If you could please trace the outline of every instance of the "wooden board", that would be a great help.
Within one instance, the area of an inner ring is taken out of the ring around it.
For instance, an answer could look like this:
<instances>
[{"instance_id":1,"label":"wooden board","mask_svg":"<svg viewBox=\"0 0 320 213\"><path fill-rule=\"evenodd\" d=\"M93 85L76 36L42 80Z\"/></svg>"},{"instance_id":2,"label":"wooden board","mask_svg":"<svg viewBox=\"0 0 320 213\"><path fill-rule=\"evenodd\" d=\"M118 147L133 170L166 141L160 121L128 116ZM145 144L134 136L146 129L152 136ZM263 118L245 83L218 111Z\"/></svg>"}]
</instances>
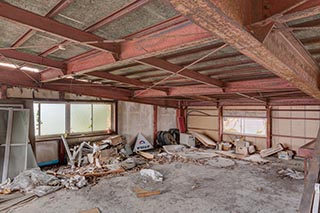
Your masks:
<instances>
[{"instance_id":1,"label":"wooden board","mask_svg":"<svg viewBox=\"0 0 320 213\"><path fill-rule=\"evenodd\" d=\"M216 142L215 142L206 136L200 133L195 132L191 133L194 135L196 139L197 139L204 145L208 147L214 147L216 146Z\"/></svg>"},{"instance_id":2,"label":"wooden board","mask_svg":"<svg viewBox=\"0 0 320 213\"><path fill-rule=\"evenodd\" d=\"M137 187L138 188L134 188L133 191L137 194L135 195L139 198L147 197L155 195L157 195L161 194L161 191L160 190L150 191L145 190L141 188Z\"/></svg>"},{"instance_id":3,"label":"wooden board","mask_svg":"<svg viewBox=\"0 0 320 213\"><path fill-rule=\"evenodd\" d=\"M78 213L100 213L100 210L97 208L91 208L93 209L83 210Z\"/></svg>"}]
</instances>

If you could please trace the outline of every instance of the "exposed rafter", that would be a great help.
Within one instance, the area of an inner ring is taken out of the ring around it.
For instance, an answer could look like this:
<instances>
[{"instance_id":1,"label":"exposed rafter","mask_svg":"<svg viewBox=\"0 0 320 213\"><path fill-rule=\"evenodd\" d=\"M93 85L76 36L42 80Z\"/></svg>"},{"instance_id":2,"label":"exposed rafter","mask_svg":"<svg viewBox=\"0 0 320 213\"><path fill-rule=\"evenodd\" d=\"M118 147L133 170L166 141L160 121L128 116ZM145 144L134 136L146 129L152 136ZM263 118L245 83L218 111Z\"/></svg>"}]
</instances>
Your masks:
<instances>
[{"instance_id":1,"label":"exposed rafter","mask_svg":"<svg viewBox=\"0 0 320 213\"><path fill-rule=\"evenodd\" d=\"M184 68L166 61L158 58L152 57L153 58L148 58L139 60L140 63L148 65L156 68L159 69L167 71L171 73L178 73L178 75L182 76L201 83L217 87L223 87L223 82L220 81L201 74L195 71L188 69L184 69Z\"/></svg>"},{"instance_id":2,"label":"exposed rafter","mask_svg":"<svg viewBox=\"0 0 320 213\"><path fill-rule=\"evenodd\" d=\"M184 96L205 95L224 94L243 93L265 91L277 91L295 89L293 86L286 81L279 78L268 78L270 79L257 80L239 81L226 83L224 89L211 87L207 86L198 85L192 86L184 86L174 87L170 88L168 93L156 90L152 90L146 91L142 93L143 90L139 90L135 91L135 94L141 93L140 97L165 97Z\"/></svg>"},{"instance_id":3,"label":"exposed rafter","mask_svg":"<svg viewBox=\"0 0 320 213\"><path fill-rule=\"evenodd\" d=\"M17 51L15 50L6 49L4 50L0 50L0 55L2 55L5 57L33 64L46 66L47 67L59 69L65 71L66 69L66 65L62 62L39 56L34 55L22 52Z\"/></svg>"},{"instance_id":4,"label":"exposed rafter","mask_svg":"<svg viewBox=\"0 0 320 213\"><path fill-rule=\"evenodd\" d=\"M74 0L60 0L60 2L46 14L46 17L51 18L55 16L71 4ZM20 46L30 38L36 31L32 30L34 29L29 29L26 33L15 41L11 46L14 47L18 47Z\"/></svg>"},{"instance_id":5,"label":"exposed rafter","mask_svg":"<svg viewBox=\"0 0 320 213\"><path fill-rule=\"evenodd\" d=\"M123 42L120 44L121 52L119 61L113 60L109 60L101 61L100 58L109 57L104 53L95 53L82 59L81 60L82 67L79 69L68 71L68 74L60 77L66 77L73 73L86 73L91 71L102 67L105 68L111 67L117 63L120 63L126 61L131 61L149 57L163 53L186 48L202 44L208 43L215 40L213 36L205 30L198 26L190 22L184 22L173 26L169 26L151 34L146 35L137 39L135 39ZM52 81L59 79L59 75L50 79L46 79L47 82ZM74 64L78 64L78 60L73 60ZM162 42L165 40L167 42Z\"/></svg>"},{"instance_id":6,"label":"exposed rafter","mask_svg":"<svg viewBox=\"0 0 320 213\"><path fill-rule=\"evenodd\" d=\"M39 89L43 89L73 93L83 95L105 98L127 101L156 105L163 106L174 107L178 107L178 102L170 100L156 100L140 99L132 98L132 91L130 90L118 88L110 86L106 86L102 87L98 85L93 84L71 79L63 79L59 81L59 85L55 85L55 83L40 84L36 84L33 80L26 75L16 69L0 68L0 84L5 84L9 86L15 86L29 88ZM25 72L30 76L38 81L41 79L39 73Z\"/></svg>"},{"instance_id":7,"label":"exposed rafter","mask_svg":"<svg viewBox=\"0 0 320 213\"><path fill-rule=\"evenodd\" d=\"M109 43L104 43L104 39L93 34L85 32L64 24L58 22L49 18L41 16L36 14L19 8L3 2L0 2L0 16L9 20L26 26L39 31L43 31L63 38L74 42L82 44L89 47L118 54L118 51L115 44Z\"/></svg>"},{"instance_id":8,"label":"exposed rafter","mask_svg":"<svg viewBox=\"0 0 320 213\"><path fill-rule=\"evenodd\" d=\"M228 6L227 1L219 2L219 6L214 2L207 0L201 0L196 4L191 0L170 0L174 7L183 14L187 16L201 26L222 39L227 43L237 49L242 53L282 78L286 79L299 89L309 95L318 99L320 99L320 92L318 86L319 74L320 72L317 64L308 63L313 60L306 59L308 55L301 55L300 46L295 42L289 40L279 31L271 32L267 38L265 39L263 44L252 35L246 31L244 26L239 23L243 23L241 16L235 17L234 14L236 14L240 11L235 11L237 7L232 7ZM247 5L243 3L242 7L246 7Z\"/></svg>"}]
</instances>

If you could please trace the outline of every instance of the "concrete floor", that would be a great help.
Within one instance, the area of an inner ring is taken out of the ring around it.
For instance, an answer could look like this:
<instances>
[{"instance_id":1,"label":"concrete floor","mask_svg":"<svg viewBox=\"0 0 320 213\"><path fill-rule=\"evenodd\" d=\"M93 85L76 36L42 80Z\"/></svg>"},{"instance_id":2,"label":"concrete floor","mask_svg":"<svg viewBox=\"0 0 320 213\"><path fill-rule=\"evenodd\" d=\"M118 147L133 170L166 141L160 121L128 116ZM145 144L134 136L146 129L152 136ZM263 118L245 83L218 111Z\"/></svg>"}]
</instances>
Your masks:
<instances>
[{"instance_id":1,"label":"concrete floor","mask_svg":"<svg viewBox=\"0 0 320 213\"><path fill-rule=\"evenodd\" d=\"M303 180L296 180L280 176L277 172L283 168L301 168L301 162L285 162L278 161L264 165L257 165L242 161L234 161L235 165L224 168L220 168L214 164L204 166L187 163L186 164L178 162L162 165L156 164L151 167L164 175L164 182L156 183L151 180L143 179L138 172L119 177L107 178L103 178L95 185L90 185L77 191L66 190L64 189L33 201L18 209L12 210L9 212L24 213L45 212L49 213L66 212L71 213L92 208L97 207L103 212L121 213L128 212L193 212L191 213L199 212L203 213L212 212L297 212L303 188ZM131 189L138 186L148 190L161 190L162 194L151 197L143 198L137 198Z\"/></svg>"}]
</instances>

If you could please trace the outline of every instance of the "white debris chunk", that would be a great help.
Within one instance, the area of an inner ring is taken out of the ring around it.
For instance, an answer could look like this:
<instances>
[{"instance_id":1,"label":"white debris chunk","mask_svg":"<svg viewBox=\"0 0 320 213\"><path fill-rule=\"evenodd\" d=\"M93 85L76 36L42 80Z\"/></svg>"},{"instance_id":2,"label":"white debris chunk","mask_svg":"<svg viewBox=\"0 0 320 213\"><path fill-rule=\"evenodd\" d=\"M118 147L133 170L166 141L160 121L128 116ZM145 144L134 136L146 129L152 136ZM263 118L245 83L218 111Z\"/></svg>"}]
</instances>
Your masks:
<instances>
[{"instance_id":1,"label":"white debris chunk","mask_svg":"<svg viewBox=\"0 0 320 213\"><path fill-rule=\"evenodd\" d=\"M285 169L278 171L278 175L279 174L290 177L294 179L299 179L297 180L304 179L304 175L303 172L301 172L288 168L286 169Z\"/></svg>"},{"instance_id":2,"label":"white debris chunk","mask_svg":"<svg viewBox=\"0 0 320 213\"><path fill-rule=\"evenodd\" d=\"M146 177L151 177L154 181L159 182L163 181L163 176L160 172L150 169L143 169L140 171L140 175Z\"/></svg>"}]
</instances>

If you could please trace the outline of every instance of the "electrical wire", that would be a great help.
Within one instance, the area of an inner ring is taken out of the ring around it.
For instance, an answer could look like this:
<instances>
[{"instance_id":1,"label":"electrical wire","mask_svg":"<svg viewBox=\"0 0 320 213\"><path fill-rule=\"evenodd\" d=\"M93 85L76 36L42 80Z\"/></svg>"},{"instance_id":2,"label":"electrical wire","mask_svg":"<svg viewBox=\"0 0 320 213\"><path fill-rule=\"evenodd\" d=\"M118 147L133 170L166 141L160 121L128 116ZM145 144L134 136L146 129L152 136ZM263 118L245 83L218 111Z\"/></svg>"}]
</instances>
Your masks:
<instances>
[{"instance_id":1,"label":"electrical wire","mask_svg":"<svg viewBox=\"0 0 320 213\"><path fill-rule=\"evenodd\" d=\"M148 87L144 90L140 92L139 92L135 95L132 97L136 97L143 94L144 93L158 85L177 75L183 71L196 64L207 57L215 53L228 46L228 44L225 44L217 48L205 55L198 59L186 66L182 68L176 72L159 81ZM184 77L186 76L180 75Z\"/></svg>"}]
</instances>

